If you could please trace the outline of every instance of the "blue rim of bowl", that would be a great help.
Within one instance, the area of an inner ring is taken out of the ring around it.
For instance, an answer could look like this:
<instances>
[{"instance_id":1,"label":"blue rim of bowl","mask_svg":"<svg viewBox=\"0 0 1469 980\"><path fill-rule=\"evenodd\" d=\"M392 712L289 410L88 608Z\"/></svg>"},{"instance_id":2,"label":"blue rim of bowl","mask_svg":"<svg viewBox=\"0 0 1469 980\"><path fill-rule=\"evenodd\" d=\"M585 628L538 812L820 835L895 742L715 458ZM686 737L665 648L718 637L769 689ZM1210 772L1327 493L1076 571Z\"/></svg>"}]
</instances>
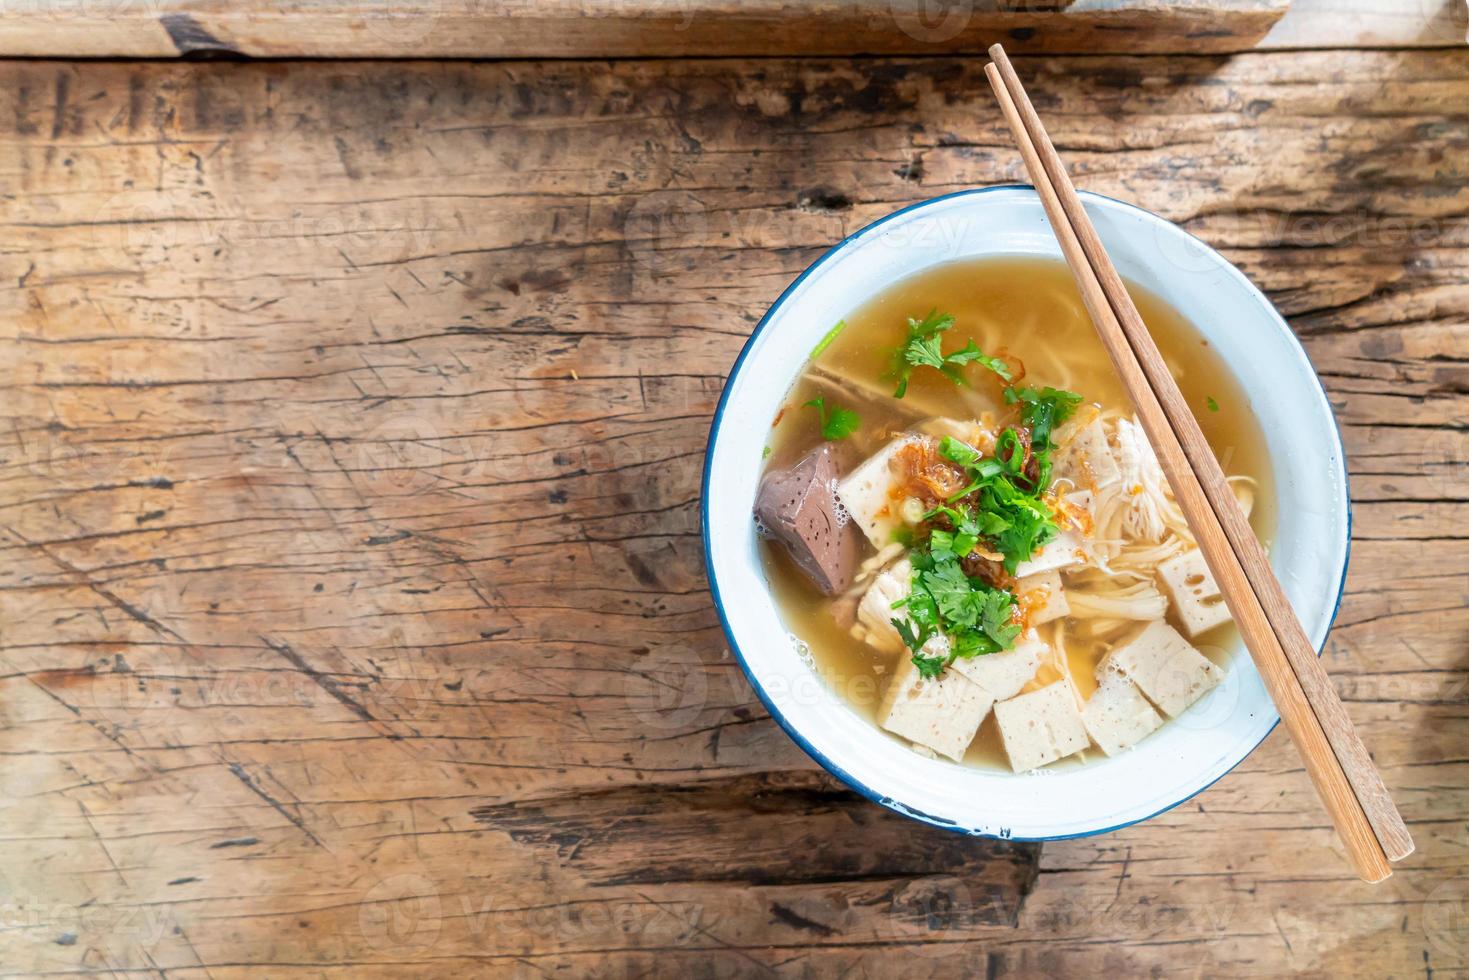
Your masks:
<instances>
[{"instance_id":1,"label":"blue rim of bowl","mask_svg":"<svg viewBox=\"0 0 1469 980\"><path fill-rule=\"evenodd\" d=\"M848 235L817 258L784 289L755 326L731 368L711 423L701 481L701 537L706 574L721 628L744 673L765 709L800 749L841 782L871 802L928 825L970 836L1026 842L1065 840L1107 834L1153 818L1179 806L1210 788L1250 756L1279 724L1278 717L1258 742L1223 772L1198 789L1149 814L1101 829L1037 837L1014 836L966 827L948 819L927 814L873 790L815 748L776 707L749 666L726 616L712 559L708 489L714 452L723 414L735 380L752 346L775 313L808 276L862 235L909 212L955 198L1018 190L1036 193L1032 184L1004 184L953 192L920 201L890 213ZM1321 379L1302 344L1270 300L1245 275L1214 248L1181 227L1137 205L1084 190L1080 195L1106 201L1142 214L1186 236L1222 264L1272 315L1310 368L1336 432L1339 465L1344 499L1346 544L1337 594L1317 656L1321 654L1342 605L1350 560L1353 519L1348 466L1339 423Z\"/></svg>"}]
</instances>

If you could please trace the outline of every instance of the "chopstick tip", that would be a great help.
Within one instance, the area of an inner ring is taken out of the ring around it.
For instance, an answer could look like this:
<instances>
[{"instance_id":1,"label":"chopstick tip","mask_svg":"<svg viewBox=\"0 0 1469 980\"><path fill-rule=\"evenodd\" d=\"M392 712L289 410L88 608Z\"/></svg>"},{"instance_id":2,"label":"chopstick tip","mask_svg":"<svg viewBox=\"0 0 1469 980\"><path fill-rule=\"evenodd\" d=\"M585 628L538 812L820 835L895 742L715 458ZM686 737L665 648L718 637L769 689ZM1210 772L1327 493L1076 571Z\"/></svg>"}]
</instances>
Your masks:
<instances>
[{"instance_id":1,"label":"chopstick tip","mask_svg":"<svg viewBox=\"0 0 1469 980\"><path fill-rule=\"evenodd\" d=\"M1002 44L997 43L989 47L988 52L993 61L1000 62L1007 60L1007 56Z\"/></svg>"}]
</instances>

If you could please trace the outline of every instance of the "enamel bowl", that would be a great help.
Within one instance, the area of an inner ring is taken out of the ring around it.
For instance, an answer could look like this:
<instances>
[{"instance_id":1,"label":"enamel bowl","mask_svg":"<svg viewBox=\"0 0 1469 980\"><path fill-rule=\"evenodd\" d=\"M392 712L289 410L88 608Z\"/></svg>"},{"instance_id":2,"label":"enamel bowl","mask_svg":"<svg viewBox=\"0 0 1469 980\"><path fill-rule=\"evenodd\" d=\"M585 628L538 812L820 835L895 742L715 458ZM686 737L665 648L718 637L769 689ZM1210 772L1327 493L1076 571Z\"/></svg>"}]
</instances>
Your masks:
<instances>
[{"instance_id":1,"label":"enamel bowl","mask_svg":"<svg viewBox=\"0 0 1469 980\"><path fill-rule=\"evenodd\" d=\"M730 374L711 428L703 482L703 536L708 577L728 640L765 707L794 740L828 771L868 798L918 820L969 834L1015 839L1054 839L1107 832L1163 812L1206 788L1245 758L1278 722L1278 716L1246 651L1233 650L1226 682L1128 753L1045 772L1017 775L922 757L854 712L799 654L762 572L752 514L770 424L813 347L833 324L887 285L927 267L969 257L1011 255L1062 257L1036 194L1029 186L1005 186L956 193L908 207L865 227L824 254L779 297L751 335ZM1119 271L1179 310L1222 357L1241 384L1261 424L1273 468L1279 526L1271 550L1273 566L1315 646L1322 647L1342 593L1348 557L1350 518L1344 454L1331 408L1305 352L1269 301L1222 256L1171 223L1140 208L1084 193L1085 206Z\"/></svg>"}]
</instances>

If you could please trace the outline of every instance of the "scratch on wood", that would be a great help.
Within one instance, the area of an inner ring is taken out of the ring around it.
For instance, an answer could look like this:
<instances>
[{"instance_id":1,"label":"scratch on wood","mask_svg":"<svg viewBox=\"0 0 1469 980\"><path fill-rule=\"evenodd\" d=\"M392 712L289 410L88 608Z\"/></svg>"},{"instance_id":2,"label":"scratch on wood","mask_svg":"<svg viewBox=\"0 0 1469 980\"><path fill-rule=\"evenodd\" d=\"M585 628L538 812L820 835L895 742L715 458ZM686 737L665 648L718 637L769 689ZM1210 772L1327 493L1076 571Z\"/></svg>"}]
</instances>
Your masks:
<instances>
[{"instance_id":1,"label":"scratch on wood","mask_svg":"<svg viewBox=\"0 0 1469 980\"><path fill-rule=\"evenodd\" d=\"M326 848L323 843L306 825L300 817L292 813L281 803L256 783L240 764L232 762L228 764L228 770L249 789L269 805L317 845Z\"/></svg>"},{"instance_id":2,"label":"scratch on wood","mask_svg":"<svg viewBox=\"0 0 1469 980\"><path fill-rule=\"evenodd\" d=\"M345 692L336 681L312 668L308 662L289 645L283 642L277 642L262 636L261 639L268 647L305 674L336 700L348 708L361 719L370 722L378 721L365 706Z\"/></svg>"}]
</instances>

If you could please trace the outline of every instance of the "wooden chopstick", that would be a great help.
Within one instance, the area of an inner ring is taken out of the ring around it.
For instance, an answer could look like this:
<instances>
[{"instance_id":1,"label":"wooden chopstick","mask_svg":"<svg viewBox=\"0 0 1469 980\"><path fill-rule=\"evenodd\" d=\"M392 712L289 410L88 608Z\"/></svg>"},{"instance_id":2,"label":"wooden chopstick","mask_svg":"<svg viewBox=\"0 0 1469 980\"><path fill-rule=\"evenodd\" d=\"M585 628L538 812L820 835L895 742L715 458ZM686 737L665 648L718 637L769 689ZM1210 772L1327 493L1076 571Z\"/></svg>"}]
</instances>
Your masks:
<instances>
[{"instance_id":1,"label":"wooden chopstick","mask_svg":"<svg viewBox=\"0 0 1469 980\"><path fill-rule=\"evenodd\" d=\"M1374 882L1390 876L1389 862L1410 855L1414 845L1376 769L1351 724L1202 433L1099 240L1059 158L1001 46L994 45L986 72L1101 338L1129 394L1203 554L1359 875Z\"/></svg>"}]
</instances>

